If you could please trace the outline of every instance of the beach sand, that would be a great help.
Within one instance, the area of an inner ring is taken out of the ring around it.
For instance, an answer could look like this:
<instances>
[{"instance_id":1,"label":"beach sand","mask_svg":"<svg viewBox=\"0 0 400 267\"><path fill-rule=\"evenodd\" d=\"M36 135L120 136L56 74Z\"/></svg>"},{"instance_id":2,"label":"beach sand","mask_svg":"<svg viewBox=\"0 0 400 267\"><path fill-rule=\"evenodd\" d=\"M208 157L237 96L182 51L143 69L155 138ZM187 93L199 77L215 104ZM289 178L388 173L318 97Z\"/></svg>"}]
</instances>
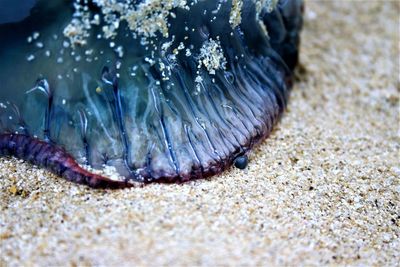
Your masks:
<instances>
[{"instance_id":1,"label":"beach sand","mask_svg":"<svg viewBox=\"0 0 400 267\"><path fill-rule=\"evenodd\" d=\"M45 171L14 159L0 158L0 266L45 266L49 265L86 266L96 265L113 266L141 265L146 266L171 265L307 265L336 264L400 266L400 164L399 96L400 92L399 71L399 1L307 1L301 52L301 64L286 113L269 138L253 151L248 168L243 171L232 168L221 175L204 180L172 185L154 184L139 188L115 191L94 190L68 182Z\"/></svg>"}]
</instances>

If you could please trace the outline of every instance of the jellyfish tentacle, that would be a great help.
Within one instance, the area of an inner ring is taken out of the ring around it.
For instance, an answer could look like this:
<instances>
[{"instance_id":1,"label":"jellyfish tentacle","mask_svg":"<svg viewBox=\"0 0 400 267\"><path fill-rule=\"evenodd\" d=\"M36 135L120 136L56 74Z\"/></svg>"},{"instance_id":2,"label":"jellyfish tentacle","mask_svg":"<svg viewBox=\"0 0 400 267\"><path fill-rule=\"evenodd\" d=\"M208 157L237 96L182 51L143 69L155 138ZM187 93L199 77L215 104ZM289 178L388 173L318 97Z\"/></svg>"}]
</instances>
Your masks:
<instances>
[{"instance_id":1,"label":"jellyfish tentacle","mask_svg":"<svg viewBox=\"0 0 400 267\"><path fill-rule=\"evenodd\" d=\"M263 114L263 119L260 120L265 122L265 124L268 130L270 129L271 125L272 118L270 113L264 114L262 110L258 107L271 104L268 101L268 94L264 92L260 92L257 88L252 88L254 89L254 93L246 89L250 88L246 80L243 75L241 75L239 70L237 70L241 67L237 64L230 64L233 71L235 79L235 86L233 86L234 90L237 90L239 95L241 95L247 100L246 104L247 102L248 107L251 111L252 116L256 118L256 114ZM261 103L261 105L252 105L253 102Z\"/></svg>"},{"instance_id":2,"label":"jellyfish tentacle","mask_svg":"<svg viewBox=\"0 0 400 267\"><path fill-rule=\"evenodd\" d=\"M108 67L104 67L102 73L102 80L107 84L112 86L113 94L112 106L114 107L115 121L116 119L123 147L123 156L125 165L129 172L131 177L126 177L126 181L130 179L138 180L142 180L136 173L132 168L129 162L129 146L124 121L123 119L124 115L122 104L121 95L117 76L115 72L110 71Z\"/></svg>"},{"instance_id":3,"label":"jellyfish tentacle","mask_svg":"<svg viewBox=\"0 0 400 267\"><path fill-rule=\"evenodd\" d=\"M10 106L12 110L12 111L16 116L17 120L16 124L17 123L18 130L16 131L18 132L22 131L23 134L29 135L29 133L28 128L24 119L21 113L19 108L14 102L10 102ZM0 128L4 127L1 124L1 119L0 121Z\"/></svg>"},{"instance_id":4,"label":"jellyfish tentacle","mask_svg":"<svg viewBox=\"0 0 400 267\"><path fill-rule=\"evenodd\" d=\"M177 69L174 73L179 83L179 84L183 91L184 98L190 110L191 114L194 119L196 124L201 128L205 136L208 143L208 144L212 150L211 154L214 154L217 158L217 162L220 162L223 156L221 156L214 143L206 127L200 123L199 119L199 115L197 114L193 100L190 95L186 84L181 75L180 75L178 70Z\"/></svg>"},{"instance_id":5,"label":"jellyfish tentacle","mask_svg":"<svg viewBox=\"0 0 400 267\"><path fill-rule=\"evenodd\" d=\"M166 111L171 110L174 116L178 116L180 114L178 112L169 101L167 101L166 91L163 85L161 75L158 69L154 66L150 66L147 70L149 81L150 79L150 85L149 87L152 93L152 96L155 104L155 108L158 114L162 133L164 138L164 142L168 152L170 160L172 164L175 171L176 176L180 178L183 174L178 158L179 156L177 150L176 144L174 144L171 132L171 128L172 126L168 123ZM162 94L163 99L157 96Z\"/></svg>"},{"instance_id":6,"label":"jellyfish tentacle","mask_svg":"<svg viewBox=\"0 0 400 267\"><path fill-rule=\"evenodd\" d=\"M83 142L85 153L85 158L86 165L90 165L91 161L90 159L90 155L89 144L87 136L88 126L88 121L86 113L83 109L79 109L78 111L80 127L81 129L81 137Z\"/></svg>"},{"instance_id":7,"label":"jellyfish tentacle","mask_svg":"<svg viewBox=\"0 0 400 267\"><path fill-rule=\"evenodd\" d=\"M152 82L150 86L150 88L151 94L153 99L154 107L158 116L158 118L163 136L162 136L161 140L163 140L166 147L169 155L168 157L170 162L171 162L175 172L177 176L179 176L180 170L179 165L177 161L175 152L172 146L171 139L170 135L165 123L164 116L163 108L161 104L160 105L160 100L157 96L156 90Z\"/></svg>"},{"instance_id":8,"label":"jellyfish tentacle","mask_svg":"<svg viewBox=\"0 0 400 267\"><path fill-rule=\"evenodd\" d=\"M191 137L190 136L191 129L190 128L188 125L184 125L184 127L185 133L188 139L190 148L194 156L194 158L199 167L200 171L200 173L199 177L201 177L203 176L204 170L202 163L197 151L196 150Z\"/></svg>"},{"instance_id":9,"label":"jellyfish tentacle","mask_svg":"<svg viewBox=\"0 0 400 267\"><path fill-rule=\"evenodd\" d=\"M196 83L195 81L197 77L204 77L200 80L206 80L210 79L209 74L201 71L199 71L195 58L192 56L186 61L180 61L181 65L188 69L189 74L192 80L191 86L195 88L197 95L193 97L191 96L190 98L198 113L203 115L206 121L208 121L214 129L219 137L220 138L214 138L221 140L223 144L222 148L226 151L221 151L223 158L230 154L238 145L241 150L240 143L236 136L231 134L230 130L233 125L231 127L227 126L226 122L215 107L211 107L209 111L207 107L205 107L210 105L213 106L212 103L207 103L207 102L211 102L209 98L208 101L203 101L210 96L209 88L204 85L203 81ZM189 90L185 89L185 94L187 94ZM243 131L239 133L243 136ZM225 129L222 132L221 128ZM215 140L216 145L217 145L217 141ZM210 133L213 134L214 132Z\"/></svg>"},{"instance_id":10,"label":"jellyfish tentacle","mask_svg":"<svg viewBox=\"0 0 400 267\"><path fill-rule=\"evenodd\" d=\"M26 92L28 94L37 90L43 92L46 97L47 97L47 103L44 120L45 120L43 132L44 136L44 140L47 142L51 142L50 125L51 118L52 114L53 102L53 94L51 90L50 86L48 82L45 78L39 78L36 82L35 86L31 89Z\"/></svg>"}]
</instances>

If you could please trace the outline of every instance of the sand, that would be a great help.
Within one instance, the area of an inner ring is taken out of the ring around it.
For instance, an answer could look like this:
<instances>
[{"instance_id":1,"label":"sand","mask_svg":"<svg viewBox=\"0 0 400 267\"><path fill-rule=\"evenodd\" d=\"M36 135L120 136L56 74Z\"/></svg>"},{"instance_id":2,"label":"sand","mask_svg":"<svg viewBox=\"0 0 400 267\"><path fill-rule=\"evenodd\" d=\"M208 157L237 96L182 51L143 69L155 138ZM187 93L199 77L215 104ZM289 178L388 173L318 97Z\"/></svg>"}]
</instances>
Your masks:
<instances>
[{"instance_id":1,"label":"sand","mask_svg":"<svg viewBox=\"0 0 400 267\"><path fill-rule=\"evenodd\" d=\"M98 191L67 182L45 171L14 159L4 158L0 160L0 266L88 265L125 266L133 264L147 266L170 265L315 265L352 265L399 266L400 252L400 164L399 96L400 92L399 71L399 2L381 1L307 1L301 56L301 66L286 114L268 139L255 149L247 169L242 171L233 168L221 175L205 180L176 185L153 184L145 187L116 191Z\"/></svg>"}]
</instances>

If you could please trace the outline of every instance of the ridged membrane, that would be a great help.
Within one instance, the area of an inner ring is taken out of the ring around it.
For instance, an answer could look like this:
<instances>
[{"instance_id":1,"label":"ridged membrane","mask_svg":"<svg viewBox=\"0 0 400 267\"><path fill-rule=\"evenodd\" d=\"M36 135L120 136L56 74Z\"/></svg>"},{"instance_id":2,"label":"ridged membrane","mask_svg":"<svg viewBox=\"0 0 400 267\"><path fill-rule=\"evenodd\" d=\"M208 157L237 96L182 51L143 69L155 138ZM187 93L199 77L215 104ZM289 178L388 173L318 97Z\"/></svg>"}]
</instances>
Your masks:
<instances>
[{"instance_id":1,"label":"ridged membrane","mask_svg":"<svg viewBox=\"0 0 400 267\"><path fill-rule=\"evenodd\" d=\"M80 163L101 169L106 165L114 166L120 174L128 178L143 181L183 181L215 174L230 166L236 158L246 154L254 145L268 135L286 105L293 69L297 62L302 2L298 0L281 1L272 12L261 12L258 20L254 1L245 0L242 9L242 24L234 29L229 22L231 1L200 1L189 10L175 9L176 18L169 18L169 32L176 37L170 52L181 43L193 51L192 55L178 54L175 61L160 52L162 45L171 40L160 35L153 39L158 50L147 50L140 40L131 38L128 28L122 26L114 43L124 46L124 55L121 59L106 40L96 38L100 28L94 28L86 46L73 48L65 46L62 31L70 21L73 11L70 1L39 1L31 11L31 15L24 20L0 24L0 133L22 133L62 147ZM204 68L199 68L199 51L206 40L219 40L226 62L225 69L218 69L214 75ZM167 80L163 80L163 71L158 64L150 64L147 59L151 56L171 69ZM41 34L31 44L25 40L35 32ZM217 15L212 11L221 5ZM195 80L200 76L201 82ZM263 28L268 31L268 37Z\"/></svg>"}]
</instances>

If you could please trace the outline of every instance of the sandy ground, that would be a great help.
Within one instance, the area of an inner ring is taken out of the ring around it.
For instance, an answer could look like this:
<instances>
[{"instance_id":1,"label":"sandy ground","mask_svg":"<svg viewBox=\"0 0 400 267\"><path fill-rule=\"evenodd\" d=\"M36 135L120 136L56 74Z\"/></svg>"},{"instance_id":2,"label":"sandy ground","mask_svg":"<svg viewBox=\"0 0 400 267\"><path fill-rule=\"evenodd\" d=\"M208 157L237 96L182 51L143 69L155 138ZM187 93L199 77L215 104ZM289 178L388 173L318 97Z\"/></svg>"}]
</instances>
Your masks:
<instances>
[{"instance_id":1,"label":"sandy ground","mask_svg":"<svg viewBox=\"0 0 400 267\"><path fill-rule=\"evenodd\" d=\"M197 181L179 185L156 184L144 187L118 191L96 191L64 181L44 171L13 159L0 159L0 266L41 265L103 265L110 266L135 264L147 266L170 265L317 265L336 264L400 266L400 200L399 60L399 2L381 1L308 1L301 57L302 66L298 80L292 93L288 111L271 136L252 155L248 169L244 171L233 169L209 180Z\"/></svg>"}]
</instances>

